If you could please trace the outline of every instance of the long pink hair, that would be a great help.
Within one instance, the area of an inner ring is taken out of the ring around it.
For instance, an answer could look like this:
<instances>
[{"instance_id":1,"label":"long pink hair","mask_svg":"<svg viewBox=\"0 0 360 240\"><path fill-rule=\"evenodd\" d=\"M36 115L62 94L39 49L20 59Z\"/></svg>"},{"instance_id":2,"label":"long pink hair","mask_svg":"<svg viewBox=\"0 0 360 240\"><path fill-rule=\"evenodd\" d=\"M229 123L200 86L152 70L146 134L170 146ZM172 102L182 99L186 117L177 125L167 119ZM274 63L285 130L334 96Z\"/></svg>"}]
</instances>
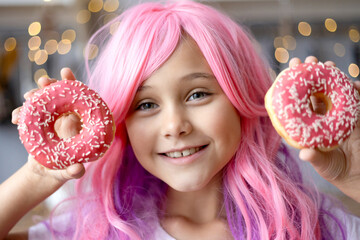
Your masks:
<instances>
[{"instance_id":1,"label":"long pink hair","mask_svg":"<svg viewBox=\"0 0 360 240\"><path fill-rule=\"evenodd\" d=\"M74 223L71 228L73 239L151 239L151 234L161 213L161 207L166 198L166 185L145 171L137 162L128 140L124 121L138 87L145 80L168 59L185 34L195 40L209 64L221 87L241 116L241 124L242 138L240 146L233 158L224 170L224 205L227 211L227 219L234 239L320 239L329 233L323 229L327 226L321 215L321 203L317 201L317 195L310 192L303 185L299 170L293 159L287 157L286 149L282 147L280 138L273 128L265 110L263 98L272 81L268 72L269 68L254 49L251 37L236 23L228 17L210 7L190 1L180 1L163 3L146 3L131 8L95 33L89 42L99 45L100 55L88 67L88 84L98 91L112 110L117 128L114 141L111 147L102 159L88 165L86 175L76 183L78 209L73 217ZM118 25L117 30L110 34L110 27ZM284 154L283 159L278 153L280 149Z\"/></svg>"}]
</instances>

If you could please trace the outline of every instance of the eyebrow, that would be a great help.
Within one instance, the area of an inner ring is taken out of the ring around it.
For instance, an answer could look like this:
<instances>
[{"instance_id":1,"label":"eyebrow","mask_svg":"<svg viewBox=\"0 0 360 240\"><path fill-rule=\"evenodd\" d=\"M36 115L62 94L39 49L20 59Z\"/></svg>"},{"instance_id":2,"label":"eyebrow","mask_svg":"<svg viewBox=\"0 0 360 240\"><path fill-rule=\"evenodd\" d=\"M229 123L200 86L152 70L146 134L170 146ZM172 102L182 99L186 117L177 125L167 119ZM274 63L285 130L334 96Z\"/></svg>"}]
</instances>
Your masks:
<instances>
[{"instance_id":1,"label":"eyebrow","mask_svg":"<svg viewBox=\"0 0 360 240\"><path fill-rule=\"evenodd\" d=\"M194 72L196 73L191 73L180 78L182 79L180 80L189 81L199 78L202 78L212 80L216 80L215 76L213 74L201 72ZM141 85L137 90L137 92L139 92L149 88L151 88L151 86L145 85Z\"/></svg>"}]
</instances>

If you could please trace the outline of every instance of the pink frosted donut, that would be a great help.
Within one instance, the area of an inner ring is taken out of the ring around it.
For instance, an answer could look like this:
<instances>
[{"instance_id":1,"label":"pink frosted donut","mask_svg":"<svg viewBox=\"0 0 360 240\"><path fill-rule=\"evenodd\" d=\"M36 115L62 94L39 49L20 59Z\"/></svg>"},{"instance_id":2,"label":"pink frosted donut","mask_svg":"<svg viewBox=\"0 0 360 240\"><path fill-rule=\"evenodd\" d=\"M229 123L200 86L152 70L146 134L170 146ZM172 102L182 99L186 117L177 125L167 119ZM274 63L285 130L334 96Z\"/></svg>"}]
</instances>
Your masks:
<instances>
[{"instance_id":1,"label":"pink frosted donut","mask_svg":"<svg viewBox=\"0 0 360 240\"><path fill-rule=\"evenodd\" d=\"M330 150L336 147L349 137L356 125L359 118L360 110L360 98L358 92L346 75L337 68L325 65L322 63L303 63L291 68L286 69L281 72L265 96L265 105L274 126L280 135L292 146L299 148L317 148L323 150ZM323 101L326 106L326 114L321 114L316 113L312 110L310 96L315 96Z\"/></svg>"},{"instance_id":2,"label":"pink frosted donut","mask_svg":"<svg viewBox=\"0 0 360 240\"><path fill-rule=\"evenodd\" d=\"M53 169L62 169L75 163L94 161L101 157L107 150L110 146L114 137L115 130L112 115L108 107L98 94L79 81L63 80L52 84L38 91L24 103L20 112L18 129L21 140L29 154L33 156L39 163L48 168ZM82 125L81 131L75 136L65 139L60 138L54 128L55 122L60 116L71 113L75 114L80 118Z\"/></svg>"}]
</instances>

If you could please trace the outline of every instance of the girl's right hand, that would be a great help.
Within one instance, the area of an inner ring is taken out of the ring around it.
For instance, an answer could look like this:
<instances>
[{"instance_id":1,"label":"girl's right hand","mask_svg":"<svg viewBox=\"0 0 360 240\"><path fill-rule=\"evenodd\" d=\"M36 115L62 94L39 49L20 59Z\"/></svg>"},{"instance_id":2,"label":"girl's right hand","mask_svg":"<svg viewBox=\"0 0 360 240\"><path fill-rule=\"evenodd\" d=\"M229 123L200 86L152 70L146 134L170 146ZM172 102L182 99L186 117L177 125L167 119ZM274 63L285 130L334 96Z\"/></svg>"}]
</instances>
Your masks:
<instances>
[{"instance_id":1,"label":"girl's right hand","mask_svg":"<svg viewBox=\"0 0 360 240\"><path fill-rule=\"evenodd\" d=\"M72 165L65 169L57 170L52 170L45 167L40 164L29 154L27 165L31 172L32 172L43 177L49 177L61 184L65 183L67 180L81 177L84 175L85 171L83 164L79 163ZM81 123L78 118L72 114L68 114L70 115L63 116L58 119L55 124L55 130L59 137L64 138L68 138L78 134L81 129ZM38 89L34 89L24 94L24 97L27 101L36 91L57 81L58 80L41 77L37 83L39 87ZM69 68L63 68L61 71L61 76L62 80L74 80L76 79L73 74ZM12 116L12 124L18 124L20 109L21 111L21 106L13 111Z\"/></svg>"}]
</instances>

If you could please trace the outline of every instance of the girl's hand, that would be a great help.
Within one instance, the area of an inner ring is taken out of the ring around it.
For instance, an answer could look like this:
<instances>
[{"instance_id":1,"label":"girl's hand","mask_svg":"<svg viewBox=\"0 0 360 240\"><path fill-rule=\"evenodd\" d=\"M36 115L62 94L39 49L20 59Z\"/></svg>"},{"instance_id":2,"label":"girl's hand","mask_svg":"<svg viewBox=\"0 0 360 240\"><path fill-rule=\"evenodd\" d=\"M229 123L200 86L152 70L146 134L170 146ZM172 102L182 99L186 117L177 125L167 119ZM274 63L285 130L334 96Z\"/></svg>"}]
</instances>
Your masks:
<instances>
[{"instance_id":1,"label":"girl's hand","mask_svg":"<svg viewBox=\"0 0 360 240\"><path fill-rule=\"evenodd\" d=\"M324 152L312 149L302 149L299 154L300 159L311 163L317 172L325 179L337 187L337 188L350 197L360 203L360 120L353 132L347 140L336 149L328 152ZM301 62L299 58L294 58L289 62L290 67ZM316 58L311 56L306 58L305 62L318 62ZM360 92L360 82L354 82L355 88ZM324 64L335 66L333 62L329 61ZM316 101L312 104L316 106ZM315 106L313 111L317 111ZM318 108L322 108L321 104Z\"/></svg>"},{"instance_id":2,"label":"girl's hand","mask_svg":"<svg viewBox=\"0 0 360 240\"><path fill-rule=\"evenodd\" d=\"M40 164L34 159L29 154L27 166L31 172L35 173L43 177L49 177L61 184L66 182L67 180L75 178L79 178L84 175L85 171L83 164L79 163L70 166L66 169L58 170L51 170L45 167ZM81 129L81 123L78 118L73 114L61 116L56 122L55 125L55 130L60 138L68 138L78 134ZM30 92L25 93L24 98L27 99L31 97L36 91L57 81L58 80L41 77L37 83L40 89L35 89L28 91ZM62 80L76 80L72 72L69 68L63 68L61 71L61 76ZM21 108L21 106L13 111L12 116L12 123L17 125Z\"/></svg>"}]
</instances>

